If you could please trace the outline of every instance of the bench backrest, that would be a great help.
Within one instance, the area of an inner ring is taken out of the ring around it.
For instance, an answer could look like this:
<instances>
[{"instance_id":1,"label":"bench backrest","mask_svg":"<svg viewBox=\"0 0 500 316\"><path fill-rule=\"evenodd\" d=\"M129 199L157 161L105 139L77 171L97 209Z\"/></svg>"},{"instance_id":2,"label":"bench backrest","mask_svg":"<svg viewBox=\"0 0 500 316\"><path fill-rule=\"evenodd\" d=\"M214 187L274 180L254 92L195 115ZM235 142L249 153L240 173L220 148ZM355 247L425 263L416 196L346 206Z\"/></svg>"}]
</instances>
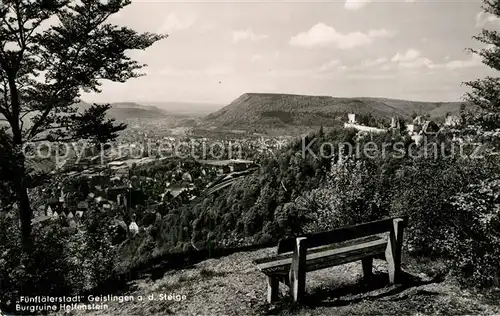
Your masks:
<instances>
[{"instance_id":1,"label":"bench backrest","mask_svg":"<svg viewBox=\"0 0 500 316\"><path fill-rule=\"evenodd\" d=\"M397 217L393 218L389 218L351 226L314 234L307 234L299 237L307 237L307 248L313 248L354 239L389 232L393 230L394 224L393 220L399 218L403 220L400 224L405 225L407 221L407 217ZM293 251L296 244L296 237L289 238L280 240L277 253L280 254Z\"/></svg>"}]
</instances>

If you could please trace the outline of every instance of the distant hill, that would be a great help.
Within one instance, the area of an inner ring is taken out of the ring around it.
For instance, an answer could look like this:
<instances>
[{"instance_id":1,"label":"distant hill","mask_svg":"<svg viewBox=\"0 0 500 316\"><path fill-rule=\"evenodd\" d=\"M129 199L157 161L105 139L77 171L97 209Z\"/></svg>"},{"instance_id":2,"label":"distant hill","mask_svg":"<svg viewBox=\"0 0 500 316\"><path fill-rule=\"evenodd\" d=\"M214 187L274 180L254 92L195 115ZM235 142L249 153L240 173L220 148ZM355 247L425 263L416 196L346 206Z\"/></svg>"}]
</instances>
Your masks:
<instances>
[{"instance_id":1,"label":"distant hill","mask_svg":"<svg viewBox=\"0 0 500 316\"><path fill-rule=\"evenodd\" d=\"M169 114L161 109L154 106L147 106L132 102L122 102L118 103L112 103L110 108L108 112L108 116L114 118L119 121L130 119L150 119L163 118L169 116ZM81 102L77 105L80 110L84 110L90 107L90 104L85 102Z\"/></svg>"},{"instance_id":2,"label":"distant hill","mask_svg":"<svg viewBox=\"0 0 500 316\"><path fill-rule=\"evenodd\" d=\"M204 116L221 108L222 105L206 103L173 102L144 102L139 103L133 102L118 102L114 103L111 103L112 107L108 112L110 116L120 120L131 118L141 118L145 119L152 118L175 117L183 117ZM83 102L78 106L83 109L91 105L87 103Z\"/></svg>"},{"instance_id":3,"label":"distant hill","mask_svg":"<svg viewBox=\"0 0 500 316\"><path fill-rule=\"evenodd\" d=\"M180 122L187 121L185 122L190 123L191 116L187 114L183 113L170 112L153 105L145 105L132 102L117 102L115 103L111 103L111 107L108 112L108 117L114 118L118 121L126 121L132 119L159 119L166 118L173 119ZM91 106L91 103L82 101L77 104L78 111L81 112L87 109ZM25 116L24 121L24 126L28 127L32 125L30 119L38 113L31 113ZM5 122L0 120L0 126L8 124Z\"/></svg>"},{"instance_id":4,"label":"distant hill","mask_svg":"<svg viewBox=\"0 0 500 316\"><path fill-rule=\"evenodd\" d=\"M171 114L178 115L190 115L203 116L218 110L224 106L221 104L205 103L183 102L169 102L142 102L140 103L149 106L153 106L158 108Z\"/></svg>"},{"instance_id":5,"label":"distant hill","mask_svg":"<svg viewBox=\"0 0 500 316\"><path fill-rule=\"evenodd\" d=\"M128 102L122 103L112 103L108 115L118 120L125 120L130 118L153 119L168 117L168 113L158 108L153 106L149 106L141 105L136 103Z\"/></svg>"},{"instance_id":6,"label":"distant hill","mask_svg":"<svg viewBox=\"0 0 500 316\"><path fill-rule=\"evenodd\" d=\"M454 114L458 113L462 102L421 102L380 98L340 98L328 96L315 96L284 94L256 93L246 93L241 96L225 107L205 117L204 123L219 126L270 126L275 127L298 126L331 126L339 123L340 119L348 113L365 114L370 114L376 117L385 117L398 116L409 119L414 113L420 114L429 114L433 117L443 117L447 113Z\"/></svg>"},{"instance_id":7,"label":"distant hill","mask_svg":"<svg viewBox=\"0 0 500 316\"><path fill-rule=\"evenodd\" d=\"M219 105L206 103L168 102L150 102L143 104L132 102L120 102L112 103L108 115L120 121L131 119L151 119L172 118L184 125L198 125L202 128L206 126L235 129L261 128L265 130L269 127L276 129L294 130L296 131L318 126L334 126L340 124L342 119L347 113L366 114L371 114L376 117L386 117L397 116L408 118L415 114L428 114L433 118L441 118L448 114L458 114L462 102L422 102L381 98L340 98L328 96L316 96L285 94L255 93L245 93L224 108ZM83 101L77 105L82 110L87 109L91 105ZM30 125L29 118L35 114L25 117L25 127ZM199 119L194 116L205 116Z\"/></svg>"},{"instance_id":8,"label":"distant hill","mask_svg":"<svg viewBox=\"0 0 500 316\"><path fill-rule=\"evenodd\" d=\"M447 114L451 115L455 115L459 114L461 105L463 104L467 107L473 107L473 105L466 102L431 102L413 101L396 99L378 98L357 98L361 100L366 100L370 102L381 102L406 114L411 116L415 113L419 115L428 114L433 118L444 118Z\"/></svg>"}]
</instances>

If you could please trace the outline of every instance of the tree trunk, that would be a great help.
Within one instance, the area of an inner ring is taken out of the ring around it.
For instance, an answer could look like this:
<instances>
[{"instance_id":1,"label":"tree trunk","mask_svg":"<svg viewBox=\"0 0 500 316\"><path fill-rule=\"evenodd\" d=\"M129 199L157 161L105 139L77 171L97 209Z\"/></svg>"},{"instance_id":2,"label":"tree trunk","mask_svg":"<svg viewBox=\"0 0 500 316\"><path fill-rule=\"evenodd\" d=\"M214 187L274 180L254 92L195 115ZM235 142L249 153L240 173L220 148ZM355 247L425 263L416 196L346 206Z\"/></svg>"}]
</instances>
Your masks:
<instances>
[{"instance_id":1,"label":"tree trunk","mask_svg":"<svg viewBox=\"0 0 500 316\"><path fill-rule=\"evenodd\" d=\"M26 181L25 172L24 157L22 157L22 160L17 168L19 176L13 179L15 186L15 190L17 195L19 210L22 241L23 250L28 253L31 251L32 240L31 235L31 231L32 211L28 195Z\"/></svg>"},{"instance_id":2,"label":"tree trunk","mask_svg":"<svg viewBox=\"0 0 500 316\"><path fill-rule=\"evenodd\" d=\"M25 158L23 150L23 139L22 130L20 124L20 110L21 110L19 94L17 89L15 73L9 73L8 79L10 92L12 111L12 116L9 122L11 126L13 135L14 149L19 160L15 167L16 167L16 176L13 180L14 186L18 201L23 250L28 256L31 252L32 239L31 236L31 222L32 212L28 195L26 181L26 173Z\"/></svg>"}]
</instances>

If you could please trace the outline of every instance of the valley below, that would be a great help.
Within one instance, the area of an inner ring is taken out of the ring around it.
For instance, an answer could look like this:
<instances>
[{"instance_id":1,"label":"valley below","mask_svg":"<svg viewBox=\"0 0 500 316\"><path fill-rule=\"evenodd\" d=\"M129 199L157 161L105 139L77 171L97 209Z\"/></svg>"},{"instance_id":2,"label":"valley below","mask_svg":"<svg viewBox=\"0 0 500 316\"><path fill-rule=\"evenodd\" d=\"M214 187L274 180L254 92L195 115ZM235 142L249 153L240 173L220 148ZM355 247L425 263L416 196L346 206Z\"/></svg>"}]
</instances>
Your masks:
<instances>
[{"instance_id":1,"label":"valley below","mask_svg":"<svg viewBox=\"0 0 500 316\"><path fill-rule=\"evenodd\" d=\"M407 120L419 116L426 116L433 120L442 121L449 115L458 115L461 109L473 109L474 106L466 102L426 102L380 98L343 98L328 96L320 96L285 94L259 93L245 93L227 105L221 106L210 104L197 104L165 102L147 102L143 104L130 102L113 103L108 115L119 121L129 123L139 122L143 125L158 124L168 128L184 130L193 135L202 136L212 135L216 137L269 136L294 136L303 135L315 130L322 126L326 128L342 126L347 114L354 113L365 119L366 123L374 123L380 125L388 125L392 117L396 117ZM81 103L80 108L84 109L88 107L88 103Z\"/></svg>"}]
</instances>

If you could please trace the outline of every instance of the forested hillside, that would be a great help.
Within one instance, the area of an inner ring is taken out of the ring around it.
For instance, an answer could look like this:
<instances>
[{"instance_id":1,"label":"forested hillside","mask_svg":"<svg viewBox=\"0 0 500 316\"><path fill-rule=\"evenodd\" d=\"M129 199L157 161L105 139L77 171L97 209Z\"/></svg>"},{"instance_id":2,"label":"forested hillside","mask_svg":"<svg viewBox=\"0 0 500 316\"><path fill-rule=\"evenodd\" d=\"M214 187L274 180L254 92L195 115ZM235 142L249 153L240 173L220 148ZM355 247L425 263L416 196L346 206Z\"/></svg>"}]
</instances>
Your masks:
<instances>
[{"instance_id":1,"label":"forested hillside","mask_svg":"<svg viewBox=\"0 0 500 316\"><path fill-rule=\"evenodd\" d=\"M261 167L256 173L236 181L233 186L199 202L184 205L177 209L169 211L163 220L156 239L148 237L142 241L134 256L138 261L146 260L153 252L139 249L153 249L156 254L194 249L211 249L264 243L306 232L321 231L345 225L372 220L391 215L407 215L410 219L410 228L407 234L408 249L415 254L427 254L453 256L458 254L455 249L463 249L460 245L465 230L458 228L469 225L466 214L477 206L480 201L463 204L464 199L469 199L469 190L476 190L474 186L494 175L499 173L497 156L488 156L480 160L472 158L473 148L466 149L464 155L453 154L449 139L436 139L426 147L418 149L419 156L410 155L412 142L405 136L397 134L384 134L373 138L357 139L355 130L335 129L326 134L322 131L312 134L304 140L298 140L274 157L269 157L260 161ZM303 146L312 143L311 152L319 153L322 144L329 143L334 148L343 143L362 144L370 141L380 144L404 144L405 155L389 146L387 152L376 157L361 157L338 162L338 152L324 152L325 158L319 158L311 154L303 155ZM444 154L434 157L426 156L425 151L436 145L442 146ZM479 260L473 254L473 250L468 250L459 257L471 255L470 260ZM468 270L457 262L457 271L466 275ZM494 282L486 275L482 275L481 282ZM497 186L496 182L489 182L482 185Z\"/></svg>"},{"instance_id":2,"label":"forested hillside","mask_svg":"<svg viewBox=\"0 0 500 316\"><path fill-rule=\"evenodd\" d=\"M389 121L392 116L407 118L416 115L423 115L428 114L432 117L443 117L449 114L458 114L463 102L419 102L403 100L376 98L342 98L326 96L315 96L284 94L246 93L241 96L225 107L205 117L205 124L228 127L233 126L256 128L263 127L312 126L338 126L347 113L354 113L362 115L371 115L376 118L384 118ZM470 107L469 103L464 103L466 107Z\"/></svg>"}]
</instances>

